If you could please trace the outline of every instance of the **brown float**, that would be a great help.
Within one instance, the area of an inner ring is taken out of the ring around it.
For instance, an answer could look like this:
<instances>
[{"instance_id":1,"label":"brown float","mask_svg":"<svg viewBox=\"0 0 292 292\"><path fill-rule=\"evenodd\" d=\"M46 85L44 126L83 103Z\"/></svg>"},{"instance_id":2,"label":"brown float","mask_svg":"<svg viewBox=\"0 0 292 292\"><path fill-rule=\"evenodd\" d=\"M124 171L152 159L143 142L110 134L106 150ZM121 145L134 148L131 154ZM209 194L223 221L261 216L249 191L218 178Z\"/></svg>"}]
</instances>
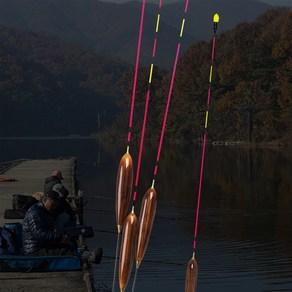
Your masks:
<instances>
[{"instance_id":1,"label":"brown float","mask_svg":"<svg viewBox=\"0 0 292 292\"><path fill-rule=\"evenodd\" d=\"M120 253L119 270L119 283L121 292L125 291L131 272L134 258L134 250L135 248L138 225L138 221L136 216L134 212L134 206L131 212L127 217L124 224L122 240Z\"/></svg>"},{"instance_id":2,"label":"brown float","mask_svg":"<svg viewBox=\"0 0 292 292\"><path fill-rule=\"evenodd\" d=\"M197 263L194 257L194 255L190 261L189 261L186 272L185 287L185 292L196 292L197 290L197 284L198 268Z\"/></svg>"},{"instance_id":3,"label":"brown float","mask_svg":"<svg viewBox=\"0 0 292 292\"><path fill-rule=\"evenodd\" d=\"M145 194L142 201L139 219L139 227L137 239L136 256L136 268L138 269L143 258L145 254L148 244L156 212L157 198L156 190L152 186Z\"/></svg>"},{"instance_id":4,"label":"brown float","mask_svg":"<svg viewBox=\"0 0 292 292\"><path fill-rule=\"evenodd\" d=\"M128 151L123 156L120 161L117 177L116 184L116 218L118 233L120 233L123 224L125 220L131 197L133 181L133 163L132 158Z\"/></svg>"}]
</instances>

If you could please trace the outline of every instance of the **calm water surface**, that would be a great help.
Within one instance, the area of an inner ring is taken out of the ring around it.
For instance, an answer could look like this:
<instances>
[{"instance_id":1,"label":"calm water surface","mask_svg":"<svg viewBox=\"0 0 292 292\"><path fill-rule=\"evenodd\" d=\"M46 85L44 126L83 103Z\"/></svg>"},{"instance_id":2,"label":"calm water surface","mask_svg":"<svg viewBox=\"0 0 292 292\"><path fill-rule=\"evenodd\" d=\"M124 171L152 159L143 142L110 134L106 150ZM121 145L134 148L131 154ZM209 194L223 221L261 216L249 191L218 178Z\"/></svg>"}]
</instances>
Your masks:
<instances>
[{"instance_id":1,"label":"calm water surface","mask_svg":"<svg viewBox=\"0 0 292 292\"><path fill-rule=\"evenodd\" d=\"M270 149L259 148L255 149L213 146L207 148L204 178L202 193L196 256L199 268L198 292L224 291L228 292L255 291L292 291L292 233L291 229L292 217L292 155L288 148ZM148 249L139 270L135 291L166 291L175 292L184 291L185 269L192 255L193 234L197 193L199 146L165 145L163 149L156 182L158 201L156 215ZM94 272L97 291L105 291L103 287L111 287L112 283L117 233L115 218L115 185L118 163L125 150L123 147L108 145L100 147L93 139L30 140L0 140L0 162L22 158L53 158L74 156L78 158L77 172L80 189L85 191L88 202L85 207L85 223L93 225L96 232L95 237L88 242L91 247L102 246L104 250L104 258L102 264L94 267ZM140 203L144 194L151 185L156 150L146 146L143 156L137 202L135 212L139 214ZM133 274L126 290L131 291ZM133 146L132 155L135 160L137 154Z\"/></svg>"}]
</instances>

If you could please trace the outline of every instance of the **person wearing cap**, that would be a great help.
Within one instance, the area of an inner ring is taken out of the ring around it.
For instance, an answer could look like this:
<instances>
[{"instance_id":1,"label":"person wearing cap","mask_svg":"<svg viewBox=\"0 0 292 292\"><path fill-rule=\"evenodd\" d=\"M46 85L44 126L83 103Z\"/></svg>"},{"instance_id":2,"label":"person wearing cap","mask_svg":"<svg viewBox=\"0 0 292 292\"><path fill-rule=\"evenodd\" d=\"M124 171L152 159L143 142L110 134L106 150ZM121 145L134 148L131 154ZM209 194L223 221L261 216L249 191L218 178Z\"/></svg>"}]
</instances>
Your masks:
<instances>
[{"instance_id":1,"label":"person wearing cap","mask_svg":"<svg viewBox=\"0 0 292 292\"><path fill-rule=\"evenodd\" d=\"M43 197L41 201L35 204L27 211L23 220L22 227L23 250L24 254L29 255L61 255L66 254L70 251L67 248L68 236L61 231L55 231L55 220L52 214L54 210L58 205L60 201L60 197L58 193L54 191L48 191Z\"/></svg>"},{"instance_id":2,"label":"person wearing cap","mask_svg":"<svg viewBox=\"0 0 292 292\"><path fill-rule=\"evenodd\" d=\"M59 170L54 170L51 175L45 179L44 190L44 194L48 193L51 189L52 191L55 185L58 185L58 192L60 195L60 196L65 198L69 195L69 191L62 185L62 180L64 179L61 171Z\"/></svg>"},{"instance_id":3,"label":"person wearing cap","mask_svg":"<svg viewBox=\"0 0 292 292\"><path fill-rule=\"evenodd\" d=\"M52 215L53 215L56 220L58 229L59 228L66 227L71 227L76 225L76 218L75 213L66 198L68 197L69 193L69 192L62 184L62 180L64 179L61 171L59 170L54 170L51 175L51 176L46 178L45 180L44 189L44 194L45 194L52 190L57 192L58 193L60 197L60 201L58 206L54 211Z\"/></svg>"}]
</instances>

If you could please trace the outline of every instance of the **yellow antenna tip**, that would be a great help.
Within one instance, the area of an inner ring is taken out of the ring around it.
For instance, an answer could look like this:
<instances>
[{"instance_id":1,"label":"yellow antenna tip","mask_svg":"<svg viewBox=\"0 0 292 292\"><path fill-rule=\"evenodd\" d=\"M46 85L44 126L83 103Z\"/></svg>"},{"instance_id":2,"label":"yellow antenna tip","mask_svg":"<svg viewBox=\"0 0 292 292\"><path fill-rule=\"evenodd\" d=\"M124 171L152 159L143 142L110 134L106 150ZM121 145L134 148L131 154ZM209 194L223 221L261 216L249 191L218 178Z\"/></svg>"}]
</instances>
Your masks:
<instances>
[{"instance_id":1,"label":"yellow antenna tip","mask_svg":"<svg viewBox=\"0 0 292 292\"><path fill-rule=\"evenodd\" d=\"M220 18L218 14L216 14L218 13L214 14L213 18L213 22L216 23L218 23Z\"/></svg>"}]
</instances>

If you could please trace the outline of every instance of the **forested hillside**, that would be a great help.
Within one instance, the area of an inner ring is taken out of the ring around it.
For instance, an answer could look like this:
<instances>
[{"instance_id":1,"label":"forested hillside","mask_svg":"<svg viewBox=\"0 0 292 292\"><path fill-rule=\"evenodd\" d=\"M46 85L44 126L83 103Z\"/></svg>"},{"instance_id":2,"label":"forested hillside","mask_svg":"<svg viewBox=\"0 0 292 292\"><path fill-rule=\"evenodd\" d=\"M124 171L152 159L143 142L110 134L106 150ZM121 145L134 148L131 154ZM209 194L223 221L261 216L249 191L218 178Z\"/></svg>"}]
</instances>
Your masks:
<instances>
[{"instance_id":1,"label":"forested hillside","mask_svg":"<svg viewBox=\"0 0 292 292\"><path fill-rule=\"evenodd\" d=\"M252 24L242 23L231 31L220 34L220 23L216 44L216 59L214 64L208 134L209 140L231 140L253 142L267 142L275 140L291 141L292 129L292 42L291 34L292 26L292 11L287 9L274 9L257 18ZM209 73L211 62L211 42L201 42L192 46L181 58L178 65L166 134L167 139L188 140L198 140L202 135L205 115ZM148 117L149 123L145 136L152 139L159 135L169 86L169 76L156 68L154 73L155 81L152 87L152 92ZM120 116L110 130L104 134L118 136L122 126L125 132L127 128L131 86L131 73L123 82L123 94L128 98L120 102L124 114ZM137 110L135 114L136 127L133 132L139 137L141 123L137 122L142 120L143 110L147 85L148 69L142 69L139 75L139 90L136 99Z\"/></svg>"},{"instance_id":2,"label":"forested hillside","mask_svg":"<svg viewBox=\"0 0 292 292\"><path fill-rule=\"evenodd\" d=\"M115 101L117 97L117 83L126 68L124 64L105 57L101 54L97 55L62 42L55 37L46 34L25 32L4 27L0 27L0 136L35 136L81 134L89 134L97 131L97 117L99 116L104 124L112 120L116 113Z\"/></svg>"},{"instance_id":3,"label":"forested hillside","mask_svg":"<svg viewBox=\"0 0 292 292\"><path fill-rule=\"evenodd\" d=\"M131 64L135 64L137 44L141 11L141 1L132 1L122 4L118 4L95 0L0 0L0 24L16 28L24 29L35 32L49 32L73 44L81 45L85 48L95 52L101 52L114 57L118 57ZM182 51L186 50L189 46L199 40L210 40L211 34L208 29L208 23L215 12L222 16L221 31L229 30L242 21L251 21L271 7L268 4L254 0L223 0L217 1L195 0L190 2L186 21ZM158 8L159 1L151 2L146 1L146 5L140 63L146 65L150 63L157 13L161 13L156 64L164 68L170 69L172 65L172 56L175 52L176 45L183 15L185 0L174 3L164 1L160 12Z\"/></svg>"},{"instance_id":4,"label":"forested hillside","mask_svg":"<svg viewBox=\"0 0 292 292\"><path fill-rule=\"evenodd\" d=\"M119 138L125 139L129 121L129 114L133 81L133 69L122 63L63 42L48 33L32 33L0 26L0 136L37 136L78 134L87 135L98 131L98 118L103 126L113 123L104 133L104 137ZM220 22L216 42L216 59L214 64L208 134L210 140L231 140L253 142L286 141L291 140L292 128L292 59L291 55L292 47L291 31L292 27L292 11L287 9L273 9L260 16L252 23L242 23L230 31L221 33ZM167 126L166 138L182 141L199 140L202 136L210 66L211 62L211 42L202 41L190 47L179 60ZM146 137L153 139L159 136L169 88L170 73L155 66L152 83ZM139 138L149 75L149 67L139 69L133 132L134 137ZM209 27L211 33L213 25L211 21Z\"/></svg>"}]
</instances>

